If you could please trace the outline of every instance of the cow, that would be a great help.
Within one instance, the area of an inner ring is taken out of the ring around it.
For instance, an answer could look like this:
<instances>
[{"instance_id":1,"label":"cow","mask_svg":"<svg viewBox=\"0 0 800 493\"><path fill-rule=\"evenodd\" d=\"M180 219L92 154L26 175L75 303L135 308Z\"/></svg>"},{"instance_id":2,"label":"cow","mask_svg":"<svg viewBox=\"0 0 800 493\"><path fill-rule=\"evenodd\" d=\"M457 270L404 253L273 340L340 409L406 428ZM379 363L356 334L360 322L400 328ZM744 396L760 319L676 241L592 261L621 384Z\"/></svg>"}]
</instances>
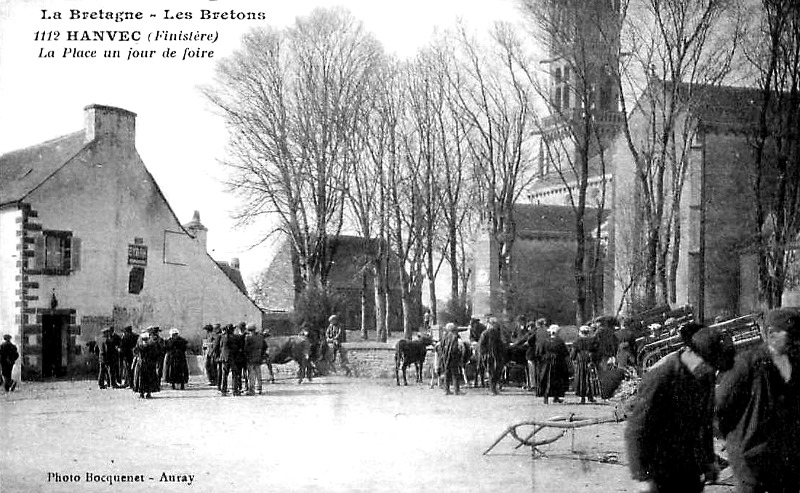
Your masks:
<instances>
[{"instance_id":1,"label":"cow","mask_svg":"<svg viewBox=\"0 0 800 493\"><path fill-rule=\"evenodd\" d=\"M442 359L440 342L434 346L434 361L431 367L431 375L430 388L441 386L441 380L444 375L444 369L442 366ZM460 340L460 349L461 359L459 367L460 378L463 378L465 384L469 383L466 370L469 364L473 361L474 357L472 346L468 341Z\"/></svg>"},{"instance_id":2,"label":"cow","mask_svg":"<svg viewBox=\"0 0 800 493\"><path fill-rule=\"evenodd\" d=\"M291 361L296 361L298 364L298 385L306 377L310 383L312 380L312 368L310 361L311 344L308 338L303 336L298 335L296 336L290 336L284 340L277 338L271 339L267 352L266 364L270 375L270 381L274 384L274 375L272 367L273 364L285 364Z\"/></svg>"},{"instance_id":3,"label":"cow","mask_svg":"<svg viewBox=\"0 0 800 493\"><path fill-rule=\"evenodd\" d=\"M416 376L415 382L422 383L422 370L427 351L427 347L433 345L433 339L431 335L426 333L421 335L418 339L411 341L404 339L399 340L396 345L395 358L395 373L397 385L400 386L399 374L399 370L402 366L403 381L404 385L408 385L406 375L406 370L411 364L415 364Z\"/></svg>"}]
</instances>

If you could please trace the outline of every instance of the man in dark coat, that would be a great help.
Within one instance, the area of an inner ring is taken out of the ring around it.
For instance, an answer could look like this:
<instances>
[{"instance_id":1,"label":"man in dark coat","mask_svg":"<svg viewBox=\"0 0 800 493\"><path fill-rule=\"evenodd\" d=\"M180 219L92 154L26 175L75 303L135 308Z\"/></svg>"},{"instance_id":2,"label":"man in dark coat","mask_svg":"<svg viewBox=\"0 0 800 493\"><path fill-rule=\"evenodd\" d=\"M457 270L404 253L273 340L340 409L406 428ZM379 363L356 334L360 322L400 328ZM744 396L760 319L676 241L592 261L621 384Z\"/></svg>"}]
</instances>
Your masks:
<instances>
[{"instance_id":1,"label":"man in dark coat","mask_svg":"<svg viewBox=\"0 0 800 493\"><path fill-rule=\"evenodd\" d=\"M99 371L98 376L98 385L101 390L110 387L117 388L116 377L116 368L118 368L119 362L118 350L112 336L113 329L109 327L101 330L101 337L97 339L96 349L98 356Z\"/></svg>"},{"instance_id":2,"label":"man in dark coat","mask_svg":"<svg viewBox=\"0 0 800 493\"><path fill-rule=\"evenodd\" d=\"M737 356L733 369L722 377L716 395L718 426L726 441L729 458L737 483L737 492L800 492L800 380L794 370L800 363L800 316L795 310L779 309L769 312L766 318L767 343Z\"/></svg>"},{"instance_id":3,"label":"man in dark coat","mask_svg":"<svg viewBox=\"0 0 800 493\"><path fill-rule=\"evenodd\" d=\"M132 325L124 327L122 336L120 340L119 353L121 367L122 377L124 377L124 386L129 387L132 385L133 377L133 361L134 349L137 343L139 336L132 331Z\"/></svg>"},{"instance_id":4,"label":"man in dark coat","mask_svg":"<svg viewBox=\"0 0 800 493\"><path fill-rule=\"evenodd\" d=\"M0 372L2 375L4 385L4 389L6 392L13 391L16 387L16 381L13 380L11 376L12 370L15 363L19 357L19 354L16 346L11 342L12 336L8 334L3 335L4 342L0 346Z\"/></svg>"},{"instance_id":5,"label":"man in dark coat","mask_svg":"<svg viewBox=\"0 0 800 493\"><path fill-rule=\"evenodd\" d=\"M460 394L460 383L462 360L462 353L461 340L458 333L458 327L453 323L446 324L446 332L441 342L441 353L442 361L441 363L444 374L446 395L451 395L450 386L454 381L455 391L456 395Z\"/></svg>"},{"instance_id":6,"label":"man in dark coat","mask_svg":"<svg viewBox=\"0 0 800 493\"><path fill-rule=\"evenodd\" d=\"M594 321L595 331L595 338L598 344L597 359L598 357L597 365L599 371L605 371L608 367L609 359L615 357L618 349L619 342L616 333L617 318L609 316L601 316Z\"/></svg>"},{"instance_id":7,"label":"man in dark coat","mask_svg":"<svg viewBox=\"0 0 800 493\"><path fill-rule=\"evenodd\" d=\"M718 329L703 327L693 335L685 348L665 358L664 362L652 368L641 380L625 432L630 468L634 479L646 483L644 491L694 493L702 491L705 481L714 481L719 473L713 446L714 390L716 371L727 369L720 366L721 355L727 351L724 336Z\"/></svg>"},{"instance_id":8,"label":"man in dark coat","mask_svg":"<svg viewBox=\"0 0 800 493\"><path fill-rule=\"evenodd\" d=\"M214 324L214 340L212 348L212 356L215 366L216 385L218 390L221 391L222 385L223 364L220 358L220 339L225 330L220 324Z\"/></svg>"},{"instance_id":9,"label":"man in dark coat","mask_svg":"<svg viewBox=\"0 0 800 493\"><path fill-rule=\"evenodd\" d=\"M548 338L547 327L547 321L543 318L538 318L535 322L528 334L526 353L525 352L528 368L528 381L527 390L536 392L538 388L539 360L537 353L537 346L542 342Z\"/></svg>"},{"instance_id":10,"label":"man in dark coat","mask_svg":"<svg viewBox=\"0 0 800 493\"><path fill-rule=\"evenodd\" d=\"M154 358L156 362L158 378L160 382L163 376L163 368L164 358L166 351L164 339L160 335L160 327L154 325L147 328L150 335L150 342L153 346L152 350Z\"/></svg>"},{"instance_id":11,"label":"man in dark coat","mask_svg":"<svg viewBox=\"0 0 800 493\"><path fill-rule=\"evenodd\" d=\"M226 325L224 333L220 337L218 342L219 352L219 358L223 366L221 377L221 385L220 392L224 395L228 395L228 375L231 374L231 384L234 395L240 395L241 391L241 373L238 366L243 350L243 340L236 334L234 334L234 326L231 324Z\"/></svg>"},{"instance_id":12,"label":"man in dark coat","mask_svg":"<svg viewBox=\"0 0 800 493\"><path fill-rule=\"evenodd\" d=\"M262 387L261 364L265 361L267 346L263 335L257 331L256 325L251 323L247 327L248 334L245 337L244 346L244 350L248 372L248 395L253 395L256 391L262 395Z\"/></svg>"},{"instance_id":13,"label":"man in dark coat","mask_svg":"<svg viewBox=\"0 0 800 493\"><path fill-rule=\"evenodd\" d=\"M487 371L489 378L489 385L491 393L495 395L499 393L499 380L507 359L507 346L503 339L500 324L495 318L490 318L487 328L482 333L478 342L478 352L483 368Z\"/></svg>"}]
</instances>

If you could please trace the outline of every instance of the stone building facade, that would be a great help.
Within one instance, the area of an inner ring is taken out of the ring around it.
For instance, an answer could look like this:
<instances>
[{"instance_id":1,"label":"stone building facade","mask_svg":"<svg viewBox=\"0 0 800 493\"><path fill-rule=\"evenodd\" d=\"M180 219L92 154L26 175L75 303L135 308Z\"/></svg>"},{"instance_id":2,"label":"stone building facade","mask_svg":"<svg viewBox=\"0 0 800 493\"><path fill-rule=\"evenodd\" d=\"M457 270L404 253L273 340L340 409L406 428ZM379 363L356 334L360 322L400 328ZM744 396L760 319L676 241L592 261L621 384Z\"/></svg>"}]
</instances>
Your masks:
<instances>
[{"instance_id":1,"label":"stone building facade","mask_svg":"<svg viewBox=\"0 0 800 493\"><path fill-rule=\"evenodd\" d=\"M572 206L531 204L516 204L514 212L516 233L511 252L511 277L509 313L504 314L499 279L499 257L496 240L485 230L480 231L475 241L474 260L473 316L481 316L490 313L501 318L523 314L531 319L545 317L552 323L563 324L575 324L576 300L574 273L574 264L576 252L575 218ZM603 241L596 233L598 209L587 209L585 222L587 257L587 266L591 265L589 257L598 243ZM602 260L588 281L601 291L604 280L604 266ZM605 221L605 213L600 218Z\"/></svg>"},{"instance_id":2,"label":"stone building facade","mask_svg":"<svg viewBox=\"0 0 800 493\"><path fill-rule=\"evenodd\" d=\"M206 248L207 231L197 216L183 227L135 149L135 114L124 109L90 104L85 109L85 129L0 157L0 328L11 334L21 353L21 365L14 366L24 379L70 375L84 370L90 361L87 348L105 326L143 328L154 323L165 329L176 327L189 339L199 338L204 324L243 321L261 324L261 311L208 254Z\"/></svg>"}]
</instances>

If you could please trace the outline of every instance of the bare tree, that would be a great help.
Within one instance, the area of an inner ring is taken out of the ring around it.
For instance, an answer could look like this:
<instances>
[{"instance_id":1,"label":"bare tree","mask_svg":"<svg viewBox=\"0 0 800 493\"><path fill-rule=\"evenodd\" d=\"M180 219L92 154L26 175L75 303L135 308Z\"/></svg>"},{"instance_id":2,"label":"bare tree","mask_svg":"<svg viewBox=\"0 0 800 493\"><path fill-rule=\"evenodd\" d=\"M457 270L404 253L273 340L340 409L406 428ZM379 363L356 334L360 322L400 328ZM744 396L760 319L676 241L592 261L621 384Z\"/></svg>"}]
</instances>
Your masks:
<instances>
[{"instance_id":1,"label":"bare tree","mask_svg":"<svg viewBox=\"0 0 800 493\"><path fill-rule=\"evenodd\" d=\"M781 306L783 293L792 269L790 263L795 251L797 238L800 231L800 4L789 0L762 0L758 19L759 25L750 44L751 50L746 54L756 70L756 82L761 94L759 116L754 141L755 158L752 176L755 201L754 237L758 254L759 292L761 300L770 308Z\"/></svg>"},{"instance_id":2,"label":"bare tree","mask_svg":"<svg viewBox=\"0 0 800 493\"><path fill-rule=\"evenodd\" d=\"M644 297L646 306L675 301L675 281L680 249L680 219L679 208L693 139L697 129L697 122L693 112L704 89L718 85L728 76L741 36L740 23L732 0L632 0L622 7L623 25L621 51L629 55L622 64L615 67L620 88L622 110L626 115L633 106L629 100L632 94L638 98L637 105L645 121L642 131L633 131L629 117L623 120L623 132L634 163L645 248Z\"/></svg>"},{"instance_id":3,"label":"bare tree","mask_svg":"<svg viewBox=\"0 0 800 493\"><path fill-rule=\"evenodd\" d=\"M291 240L297 260L296 273L298 290L310 284L326 285L332 253L329 237L338 235L342 227L348 174L355 158L351 142L362 130L361 108L368 103L371 81L384 59L381 47L350 14L341 10L316 10L307 18L298 19L293 27L282 30L267 28L255 30L244 36L241 49L218 64L215 84L203 92L223 117L229 130L229 157L225 162L231 171L228 185L243 201L237 217L242 223L252 222L265 215L277 215L280 220L279 230L285 232Z\"/></svg>"},{"instance_id":4,"label":"bare tree","mask_svg":"<svg viewBox=\"0 0 800 493\"><path fill-rule=\"evenodd\" d=\"M470 132L466 141L469 158L473 165L472 173L477 194L481 220L488 225L489 233L497 240L499 248L497 261L499 266L503 310L506 316L510 315L513 300L512 255L516 229L514 218L514 206L532 177L528 144L533 107L532 89L515 63L519 59L520 41L508 24L497 24L493 30L491 42L484 45L476 41L463 26L456 35L456 48L457 66L446 74L460 115Z\"/></svg>"}]
</instances>

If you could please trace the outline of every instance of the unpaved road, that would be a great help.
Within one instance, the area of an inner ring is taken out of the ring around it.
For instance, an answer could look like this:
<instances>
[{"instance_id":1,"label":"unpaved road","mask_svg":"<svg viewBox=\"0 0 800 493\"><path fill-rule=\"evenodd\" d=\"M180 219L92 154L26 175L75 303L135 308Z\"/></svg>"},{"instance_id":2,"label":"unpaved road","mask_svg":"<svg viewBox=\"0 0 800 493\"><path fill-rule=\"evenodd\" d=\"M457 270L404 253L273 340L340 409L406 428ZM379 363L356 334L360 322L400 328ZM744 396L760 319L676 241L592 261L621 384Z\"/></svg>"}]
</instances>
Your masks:
<instances>
[{"instance_id":1,"label":"unpaved road","mask_svg":"<svg viewBox=\"0 0 800 493\"><path fill-rule=\"evenodd\" d=\"M298 385L288 380L265 385L265 395L252 397L222 397L195 376L186 391L163 390L150 400L140 400L129 390L100 390L92 381L25 383L18 391L0 399L0 492L137 492L141 491L228 492L633 492L637 486L629 477L622 438L624 424L614 423L580 428L541 450L547 455L533 460L531 450L506 437L488 456L482 454L511 423L573 413L587 417L610 416L613 408L603 405L542 404L541 400L518 389L509 389L499 396L489 396L484 389L467 389L464 396L445 396L441 390L422 385L396 387L393 381L357 379L333 376ZM716 486L705 491L722 492L730 489Z\"/></svg>"}]
</instances>

